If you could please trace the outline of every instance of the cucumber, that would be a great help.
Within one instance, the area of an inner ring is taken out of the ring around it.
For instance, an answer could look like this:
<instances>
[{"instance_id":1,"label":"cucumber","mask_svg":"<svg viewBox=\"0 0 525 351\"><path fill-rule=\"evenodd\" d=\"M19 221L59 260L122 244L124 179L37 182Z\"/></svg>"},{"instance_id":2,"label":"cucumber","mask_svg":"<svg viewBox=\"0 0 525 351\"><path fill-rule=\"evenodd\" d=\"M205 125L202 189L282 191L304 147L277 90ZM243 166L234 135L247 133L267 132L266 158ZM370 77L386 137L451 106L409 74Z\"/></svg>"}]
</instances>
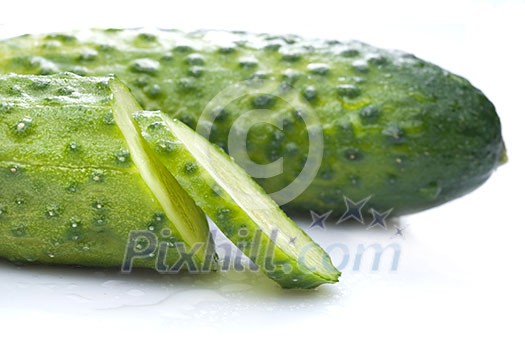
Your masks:
<instances>
[{"instance_id":1,"label":"cucumber","mask_svg":"<svg viewBox=\"0 0 525 351\"><path fill-rule=\"evenodd\" d=\"M314 288L321 284L337 282L340 274L332 264L328 255L316 244L290 219L285 215L279 207L223 150L212 144L178 120L173 120L160 112L141 111L135 115L144 137L161 161L197 204L226 235L237 246L266 274L285 288Z\"/></svg>"},{"instance_id":2,"label":"cucumber","mask_svg":"<svg viewBox=\"0 0 525 351\"><path fill-rule=\"evenodd\" d=\"M306 213L311 210L321 213L332 211L335 216L346 211L344 196L356 200L370 197L367 208L399 215L427 209L466 194L485 182L496 167L506 159L499 118L492 103L466 80L409 54L379 49L355 41L306 40L296 36L217 32L184 33L173 30L152 31L111 29L44 35L28 35L0 42L0 72L47 74L65 71L91 76L115 73L130 87L134 95L146 110L160 110L192 127L233 156L286 211ZM246 89L241 96L221 94L245 80L262 82L265 89ZM238 121L249 111L268 111L247 132ZM228 141L247 139L244 153ZM312 125L322 131L322 143L310 133ZM300 179L295 191L282 193L295 179ZM307 168L309 160L313 160L313 166Z\"/></svg>"},{"instance_id":3,"label":"cucumber","mask_svg":"<svg viewBox=\"0 0 525 351\"><path fill-rule=\"evenodd\" d=\"M193 252L194 264L187 263L184 268L203 270L211 265L213 253L206 217L193 201L147 147L131 117L139 107L125 86L115 78L81 78L71 73L49 77L8 75L0 77L0 190L0 257L23 263L67 264L109 267L128 266L152 268L179 266L184 254Z\"/></svg>"}]
</instances>

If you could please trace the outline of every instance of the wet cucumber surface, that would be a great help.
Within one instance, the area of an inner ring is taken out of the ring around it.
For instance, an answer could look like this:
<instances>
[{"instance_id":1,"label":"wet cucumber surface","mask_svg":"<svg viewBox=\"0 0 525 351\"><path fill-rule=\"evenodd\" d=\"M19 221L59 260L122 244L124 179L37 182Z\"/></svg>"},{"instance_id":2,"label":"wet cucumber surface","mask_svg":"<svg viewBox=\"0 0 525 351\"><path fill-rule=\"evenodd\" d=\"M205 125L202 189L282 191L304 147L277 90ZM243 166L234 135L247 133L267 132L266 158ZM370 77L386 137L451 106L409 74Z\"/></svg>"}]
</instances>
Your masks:
<instances>
[{"instance_id":1,"label":"wet cucumber surface","mask_svg":"<svg viewBox=\"0 0 525 351\"><path fill-rule=\"evenodd\" d=\"M312 288L324 283L336 283L340 274L334 266L326 252L308 237L250 177L222 150L191 130L188 126L159 112L142 111L134 115L144 137L161 161L194 200L233 243L238 247L266 274L285 288Z\"/></svg>"},{"instance_id":2,"label":"wet cucumber surface","mask_svg":"<svg viewBox=\"0 0 525 351\"><path fill-rule=\"evenodd\" d=\"M337 282L340 273L333 266L328 255L303 232L255 182L221 150L179 121L173 121L159 112L142 111L126 87L116 78L85 78L69 73L50 76L10 75L0 77L0 147L0 257L23 263L72 264L90 266L117 266L132 268L126 265L129 249L137 254L132 267L147 267L166 273L186 268L194 272L213 269L213 246L203 210L236 245L242 250L272 279L285 288L313 288L321 284ZM151 233L130 241L132 230ZM161 145L170 145L169 151ZM191 259L182 261L182 256Z\"/></svg>"},{"instance_id":3,"label":"wet cucumber surface","mask_svg":"<svg viewBox=\"0 0 525 351\"><path fill-rule=\"evenodd\" d=\"M112 78L83 78L70 74L48 77L7 75L0 77L0 211L0 257L22 263L72 264L89 266L120 267L125 257L130 231L148 231L160 242L164 242L171 247L182 245L189 251L196 242L207 242L209 233L205 216L174 180L166 180L164 185L182 196L178 211L187 215L186 219L174 222L167 205L158 200L158 196L146 182L127 141L116 122L117 112L114 108L123 92L115 92L112 85L121 85ZM157 252L152 252L151 256L142 257L132 262L135 267L157 268ZM167 264L174 264L182 256L173 248L164 257ZM140 252L147 243L140 238L131 249ZM205 262L204 252L194 255L197 262ZM191 236L184 224L191 225Z\"/></svg>"},{"instance_id":4,"label":"wet cucumber surface","mask_svg":"<svg viewBox=\"0 0 525 351\"><path fill-rule=\"evenodd\" d=\"M307 104L319 119L324 141L320 168L314 171L314 180L299 197L280 202L286 211L305 213L309 210L343 212L345 208L343 196L356 200L372 196L366 205L382 212L393 208L392 215L406 214L429 208L466 194L482 184L505 158L499 119L493 105L481 92L464 79L408 54L383 50L353 41L304 40L300 37L217 32L184 33L173 30L147 32L142 30L115 30L111 29L48 35L24 36L0 42L0 72L34 73L44 75L64 71L90 76L116 74L127 84L145 109L160 110L194 128L204 119L213 120L208 139L230 153L228 139L236 120L249 110L269 110L274 112L264 116L262 124L254 125L247 134L246 146L249 158L258 164L269 164L282 158L284 166L280 174L255 179L270 194L287 186L298 176L308 160L309 141L300 106ZM243 80L270 82L272 89L227 100L215 98L220 92Z\"/></svg>"}]
</instances>

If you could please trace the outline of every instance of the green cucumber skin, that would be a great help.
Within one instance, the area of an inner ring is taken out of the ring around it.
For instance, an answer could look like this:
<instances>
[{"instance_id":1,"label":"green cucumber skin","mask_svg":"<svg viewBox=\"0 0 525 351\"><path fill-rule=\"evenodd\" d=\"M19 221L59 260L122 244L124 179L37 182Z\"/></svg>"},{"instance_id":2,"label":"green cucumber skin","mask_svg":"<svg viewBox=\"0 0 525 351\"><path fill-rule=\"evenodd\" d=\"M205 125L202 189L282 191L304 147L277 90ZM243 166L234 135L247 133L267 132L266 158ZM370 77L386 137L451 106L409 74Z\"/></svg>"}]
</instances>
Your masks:
<instances>
[{"instance_id":1,"label":"green cucumber skin","mask_svg":"<svg viewBox=\"0 0 525 351\"><path fill-rule=\"evenodd\" d=\"M192 148L198 148L202 138L197 134L190 146L186 145L166 127L167 116L159 112L144 111L136 114L135 118L142 131L143 136L159 159L199 206L233 243L238 247L267 275L284 288L314 288L322 284L337 282L340 274L333 265L329 256L300 229L271 201L276 210L260 207L262 203L248 204L254 207L253 211L262 212L272 223L272 231L264 231L250 215L250 209L235 201L232 197L218 182L216 177L222 177L205 167ZM231 179L235 172L235 191L248 193L251 199L256 201L256 195L261 194L266 198L266 194L220 147L214 146L205 153L219 160L213 163L218 168L225 168L227 163L232 163L232 168L226 177ZM296 254L287 253L286 249L277 244L276 235L286 237L283 244L297 246ZM291 224L294 233L288 232L279 225L284 221ZM176 128L190 128L176 120L172 122ZM317 259L315 263L307 262L307 257L313 257ZM215 152L218 156L210 155Z\"/></svg>"},{"instance_id":2,"label":"green cucumber skin","mask_svg":"<svg viewBox=\"0 0 525 351\"><path fill-rule=\"evenodd\" d=\"M69 74L50 77L9 75L0 77L0 238L0 256L21 263L37 263L111 267L119 267L123 264L130 231L152 231L159 241L174 246L183 242L175 225L168 220L155 196L142 179L127 150L127 146L120 130L112 118L112 95L107 78L82 78ZM133 267L157 268L157 255L133 261ZM172 266L181 256L174 248L168 251L165 263ZM172 233L167 237L162 235L166 228ZM203 215L194 222L206 221Z\"/></svg>"},{"instance_id":3,"label":"green cucumber skin","mask_svg":"<svg viewBox=\"0 0 525 351\"><path fill-rule=\"evenodd\" d=\"M411 55L374 48L357 42L309 41L294 36L282 37L261 34L229 33L238 40L234 46L221 46L207 40L209 33L203 32L187 34L176 31L161 31L148 34L138 30L96 30L80 34L61 34L19 37L0 42L0 72L10 72L44 74L67 71L85 75L105 75L114 72L128 85L141 104L148 110L159 109L195 128L197 120L208 103L219 92L233 83L262 76L300 93L304 102L310 103L321 121L324 135L324 158L316 177L304 193L283 207L289 212L303 212L307 210L344 212L343 195L357 200L373 195L367 206L379 210L393 209L393 214L400 215L427 209L466 194L482 184L505 158L500 122L494 107L486 97L466 80ZM257 180L265 190L271 193L288 185L302 168L308 147L304 129L289 105L276 103L273 109L280 109L280 115L284 122L282 131L272 126L261 126L248 135L247 145L251 158L258 163L265 164L284 156L284 173L280 176ZM245 98L225 106L212 131L210 140L227 150L228 130L236 116L254 108L254 98ZM327 64L322 66L307 67L312 63Z\"/></svg>"}]
</instances>

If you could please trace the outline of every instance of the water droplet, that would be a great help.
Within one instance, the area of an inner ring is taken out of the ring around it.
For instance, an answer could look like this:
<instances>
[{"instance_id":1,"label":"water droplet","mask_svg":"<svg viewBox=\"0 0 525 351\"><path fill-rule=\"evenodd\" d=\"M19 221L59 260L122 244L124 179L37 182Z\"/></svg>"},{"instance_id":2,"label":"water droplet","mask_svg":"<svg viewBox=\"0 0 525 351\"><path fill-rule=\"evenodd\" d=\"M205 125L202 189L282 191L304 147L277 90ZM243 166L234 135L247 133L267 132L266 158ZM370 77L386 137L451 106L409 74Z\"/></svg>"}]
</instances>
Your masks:
<instances>
[{"instance_id":1,"label":"water droplet","mask_svg":"<svg viewBox=\"0 0 525 351\"><path fill-rule=\"evenodd\" d=\"M404 130L396 124L394 123L390 123L384 130L383 128L382 134L386 136L387 136L389 142L393 144L402 144L405 140L404 136L405 134Z\"/></svg>"},{"instance_id":2,"label":"water droplet","mask_svg":"<svg viewBox=\"0 0 525 351\"><path fill-rule=\"evenodd\" d=\"M194 53L187 56L187 61L189 65L196 66L201 66L205 64L204 58L201 54L195 53Z\"/></svg>"},{"instance_id":3,"label":"water droplet","mask_svg":"<svg viewBox=\"0 0 525 351\"><path fill-rule=\"evenodd\" d=\"M115 154L116 160L120 163L125 163L129 161L130 159L130 152L127 150L120 150Z\"/></svg>"},{"instance_id":4,"label":"water droplet","mask_svg":"<svg viewBox=\"0 0 525 351\"><path fill-rule=\"evenodd\" d=\"M196 89L196 83L194 78L190 77L183 77L178 80L178 85L181 91L186 92L188 92Z\"/></svg>"},{"instance_id":5,"label":"water droplet","mask_svg":"<svg viewBox=\"0 0 525 351\"><path fill-rule=\"evenodd\" d=\"M161 212L157 212L156 214L155 212L154 218L153 216L154 221L159 222L164 222L165 220L165 214Z\"/></svg>"},{"instance_id":6,"label":"water droplet","mask_svg":"<svg viewBox=\"0 0 525 351\"><path fill-rule=\"evenodd\" d=\"M189 175L194 174L198 169L198 165L193 162L187 162L184 166L184 172Z\"/></svg>"},{"instance_id":7,"label":"water droplet","mask_svg":"<svg viewBox=\"0 0 525 351\"><path fill-rule=\"evenodd\" d=\"M76 183L72 183L65 189L69 192L74 193L78 191L78 184Z\"/></svg>"},{"instance_id":8,"label":"water droplet","mask_svg":"<svg viewBox=\"0 0 525 351\"><path fill-rule=\"evenodd\" d=\"M210 116L214 121L218 121L221 122L226 120L228 116L226 109L221 106L217 106L213 108L214 109L210 112Z\"/></svg>"},{"instance_id":9,"label":"water droplet","mask_svg":"<svg viewBox=\"0 0 525 351\"><path fill-rule=\"evenodd\" d=\"M159 70L160 66L160 62L148 58L144 58L140 59L134 60L130 67L132 71L139 73L146 73L151 74L155 73Z\"/></svg>"},{"instance_id":10,"label":"water droplet","mask_svg":"<svg viewBox=\"0 0 525 351\"><path fill-rule=\"evenodd\" d=\"M32 119L27 117L17 122L17 123L15 127L15 132L20 135L26 134L31 127L32 125Z\"/></svg>"},{"instance_id":11,"label":"water droplet","mask_svg":"<svg viewBox=\"0 0 525 351\"><path fill-rule=\"evenodd\" d=\"M11 230L12 235L16 237L18 237L25 236L27 233L27 227L24 225L22 224L15 227Z\"/></svg>"},{"instance_id":12,"label":"water droplet","mask_svg":"<svg viewBox=\"0 0 525 351\"><path fill-rule=\"evenodd\" d=\"M343 84L337 86L337 91L339 96L346 98L355 98L360 95L361 91L360 90L357 86L350 84Z\"/></svg>"},{"instance_id":13,"label":"water droplet","mask_svg":"<svg viewBox=\"0 0 525 351\"><path fill-rule=\"evenodd\" d=\"M368 64L366 61L360 60L356 60L352 65L353 69L357 72L361 73L365 73L368 72Z\"/></svg>"},{"instance_id":14,"label":"water droplet","mask_svg":"<svg viewBox=\"0 0 525 351\"><path fill-rule=\"evenodd\" d=\"M257 66L258 66L258 62L256 58L252 56L248 56L246 57L241 57L239 60L239 65L244 68L253 68Z\"/></svg>"},{"instance_id":15,"label":"water droplet","mask_svg":"<svg viewBox=\"0 0 525 351\"><path fill-rule=\"evenodd\" d=\"M229 218L231 214L231 210L227 208L222 208L218 210L218 216L217 216L219 220L224 220Z\"/></svg>"},{"instance_id":16,"label":"water droplet","mask_svg":"<svg viewBox=\"0 0 525 351\"><path fill-rule=\"evenodd\" d=\"M156 98L162 95L162 91L161 87L157 84L154 84L145 89L145 91L146 95L151 98Z\"/></svg>"},{"instance_id":17,"label":"water droplet","mask_svg":"<svg viewBox=\"0 0 525 351\"><path fill-rule=\"evenodd\" d=\"M103 181L104 173L102 170L97 170L92 173L91 178L94 182L101 182Z\"/></svg>"},{"instance_id":18,"label":"water droplet","mask_svg":"<svg viewBox=\"0 0 525 351\"><path fill-rule=\"evenodd\" d=\"M310 102L316 100L317 96L317 91L315 87L313 86L310 86L306 87L303 93L304 98Z\"/></svg>"},{"instance_id":19,"label":"water droplet","mask_svg":"<svg viewBox=\"0 0 525 351\"><path fill-rule=\"evenodd\" d=\"M297 154L299 150L299 146L295 143L293 142L289 142L284 146L285 152L285 154L289 156L293 156Z\"/></svg>"},{"instance_id":20,"label":"water droplet","mask_svg":"<svg viewBox=\"0 0 525 351\"><path fill-rule=\"evenodd\" d=\"M30 65L35 68L39 69L39 70L38 74L45 75L49 75L58 73L60 70L56 64L42 57L35 56L30 58Z\"/></svg>"},{"instance_id":21,"label":"water droplet","mask_svg":"<svg viewBox=\"0 0 525 351\"><path fill-rule=\"evenodd\" d=\"M297 51L289 50L282 50L282 60L288 62L296 62L300 60L301 58L301 53Z\"/></svg>"},{"instance_id":22,"label":"water droplet","mask_svg":"<svg viewBox=\"0 0 525 351\"><path fill-rule=\"evenodd\" d=\"M113 114L112 112L108 112L108 113L104 115L103 119L103 123L107 125L113 125L115 123L114 120Z\"/></svg>"},{"instance_id":23,"label":"water droplet","mask_svg":"<svg viewBox=\"0 0 525 351\"><path fill-rule=\"evenodd\" d=\"M106 224L106 221L104 217L99 217L94 220L94 224L98 226L102 226Z\"/></svg>"},{"instance_id":24,"label":"water droplet","mask_svg":"<svg viewBox=\"0 0 525 351\"><path fill-rule=\"evenodd\" d=\"M252 104L254 108L261 109L268 109L274 106L277 100L275 96L270 94L266 94L262 95L258 95L252 99Z\"/></svg>"},{"instance_id":25,"label":"water droplet","mask_svg":"<svg viewBox=\"0 0 525 351\"><path fill-rule=\"evenodd\" d=\"M85 67L81 66L73 66L70 71L75 74L81 76L86 76L89 74L89 70Z\"/></svg>"},{"instance_id":26,"label":"water droplet","mask_svg":"<svg viewBox=\"0 0 525 351\"><path fill-rule=\"evenodd\" d=\"M356 186L358 186L360 184L361 180L358 176L353 175L349 177L349 181L351 185Z\"/></svg>"},{"instance_id":27,"label":"water droplet","mask_svg":"<svg viewBox=\"0 0 525 351\"><path fill-rule=\"evenodd\" d=\"M4 113L8 113L10 112L14 109L14 105L12 103L6 102L1 102L0 105L0 112Z\"/></svg>"},{"instance_id":28,"label":"water droplet","mask_svg":"<svg viewBox=\"0 0 525 351\"><path fill-rule=\"evenodd\" d=\"M57 90L57 94L63 96L68 96L72 95L75 91L72 87L66 86L67 87L62 87Z\"/></svg>"},{"instance_id":29,"label":"water droplet","mask_svg":"<svg viewBox=\"0 0 525 351\"><path fill-rule=\"evenodd\" d=\"M282 72L282 74L284 81L290 85L292 85L300 78L301 74L299 71L289 68Z\"/></svg>"},{"instance_id":30,"label":"water droplet","mask_svg":"<svg viewBox=\"0 0 525 351\"><path fill-rule=\"evenodd\" d=\"M396 183L397 181L397 176L391 174L387 176L387 180L390 185L391 183L391 185Z\"/></svg>"},{"instance_id":31,"label":"water droplet","mask_svg":"<svg viewBox=\"0 0 525 351\"><path fill-rule=\"evenodd\" d=\"M78 151L80 147L77 142L74 141L69 144L69 150L72 151Z\"/></svg>"},{"instance_id":32,"label":"water droplet","mask_svg":"<svg viewBox=\"0 0 525 351\"><path fill-rule=\"evenodd\" d=\"M323 63L311 63L307 65L307 68L311 73L319 75L326 75L329 73L329 69L330 70L328 65Z\"/></svg>"},{"instance_id":33,"label":"water droplet","mask_svg":"<svg viewBox=\"0 0 525 351\"><path fill-rule=\"evenodd\" d=\"M169 153L176 149L177 145L175 142L164 140L160 140L162 141L157 142L156 147L157 150L161 152Z\"/></svg>"},{"instance_id":34,"label":"water droplet","mask_svg":"<svg viewBox=\"0 0 525 351\"><path fill-rule=\"evenodd\" d=\"M432 181L427 185L419 190L420 195L426 199L433 200L437 198L440 194L442 190L442 188L441 187L437 181Z\"/></svg>"},{"instance_id":35,"label":"water droplet","mask_svg":"<svg viewBox=\"0 0 525 351\"><path fill-rule=\"evenodd\" d=\"M388 63L388 59L384 56L379 54L373 54L367 57L367 61L371 64L378 66L380 66L384 65Z\"/></svg>"},{"instance_id":36,"label":"water droplet","mask_svg":"<svg viewBox=\"0 0 525 351\"><path fill-rule=\"evenodd\" d=\"M56 205L52 205L47 207L45 213L48 218L52 218L57 217L59 216L60 208Z\"/></svg>"},{"instance_id":37,"label":"water droplet","mask_svg":"<svg viewBox=\"0 0 525 351\"><path fill-rule=\"evenodd\" d=\"M50 85L50 84L49 80L39 79L35 79L32 85L34 89L39 90L43 90L49 87Z\"/></svg>"},{"instance_id":38,"label":"water droplet","mask_svg":"<svg viewBox=\"0 0 525 351\"><path fill-rule=\"evenodd\" d=\"M196 77L201 77L205 70L203 67L199 66L191 66L188 71L191 76Z\"/></svg>"},{"instance_id":39,"label":"water droplet","mask_svg":"<svg viewBox=\"0 0 525 351\"><path fill-rule=\"evenodd\" d=\"M99 53L95 50L90 48L86 48L80 53L79 58L79 60L82 61L93 61L97 58L98 54Z\"/></svg>"},{"instance_id":40,"label":"water droplet","mask_svg":"<svg viewBox=\"0 0 525 351\"><path fill-rule=\"evenodd\" d=\"M81 221L80 219L76 217L72 217L71 219L70 217L70 226L72 229L76 229L80 227L81 223Z\"/></svg>"},{"instance_id":41,"label":"water droplet","mask_svg":"<svg viewBox=\"0 0 525 351\"><path fill-rule=\"evenodd\" d=\"M359 115L361 118L361 122L364 124L368 124L376 122L381 112L381 110L378 106L374 105L369 105L364 107L359 111Z\"/></svg>"},{"instance_id":42,"label":"water droplet","mask_svg":"<svg viewBox=\"0 0 525 351\"><path fill-rule=\"evenodd\" d=\"M363 157L362 153L357 149L353 148L352 148L345 150L344 155L345 159L352 161L357 161L362 159Z\"/></svg>"}]
</instances>

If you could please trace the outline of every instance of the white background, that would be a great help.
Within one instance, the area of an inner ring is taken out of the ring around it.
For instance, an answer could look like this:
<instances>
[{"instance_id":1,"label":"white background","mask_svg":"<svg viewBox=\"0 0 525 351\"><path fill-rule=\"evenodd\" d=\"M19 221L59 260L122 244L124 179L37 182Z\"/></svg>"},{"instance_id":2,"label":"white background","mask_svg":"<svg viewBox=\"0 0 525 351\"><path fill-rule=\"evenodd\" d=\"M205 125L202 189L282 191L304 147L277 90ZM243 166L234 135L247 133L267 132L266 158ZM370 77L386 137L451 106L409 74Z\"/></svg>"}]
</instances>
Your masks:
<instances>
[{"instance_id":1,"label":"white background","mask_svg":"<svg viewBox=\"0 0 525 351\"><path fill-rule=\"evenodd\" d=\"M89 27L163 27L185 29L238 29L258 32L295 33L310 37L361 40L378 46L408 51L466 77L493 101L501 117L510 160L482 187L470 195L443 206L390 223L389 230L366 230L365 226L331 226L328 230L308 229L309 222L300 222L310 235L325 247L338 243L348 248L349 258L340 283L309 292L283 291L258 274L229 272L207 276L158 276L150 273L127 276L103 270L31 267L17 267L0 260L0 348L24 347L83 349L95 347L137 347L239 349L257 349L277 347L371 350L455 350L480 348L510 350L524 350L525 280L525 231L523 227L525 98L525 53L523 44L525 1L450 1L305 1L153 1L11 1L0 5L0 38L20 34ZM371 260L365 260L358 271L352 270L357 246L370 244L399 245L400 261L397 271L391 272L387 253L378 271L371 273ZM404 229L404 238L394 236L394 224ZM341 263L341 252L332 252L335 263Z\"/></svg>"}]
</instances>

